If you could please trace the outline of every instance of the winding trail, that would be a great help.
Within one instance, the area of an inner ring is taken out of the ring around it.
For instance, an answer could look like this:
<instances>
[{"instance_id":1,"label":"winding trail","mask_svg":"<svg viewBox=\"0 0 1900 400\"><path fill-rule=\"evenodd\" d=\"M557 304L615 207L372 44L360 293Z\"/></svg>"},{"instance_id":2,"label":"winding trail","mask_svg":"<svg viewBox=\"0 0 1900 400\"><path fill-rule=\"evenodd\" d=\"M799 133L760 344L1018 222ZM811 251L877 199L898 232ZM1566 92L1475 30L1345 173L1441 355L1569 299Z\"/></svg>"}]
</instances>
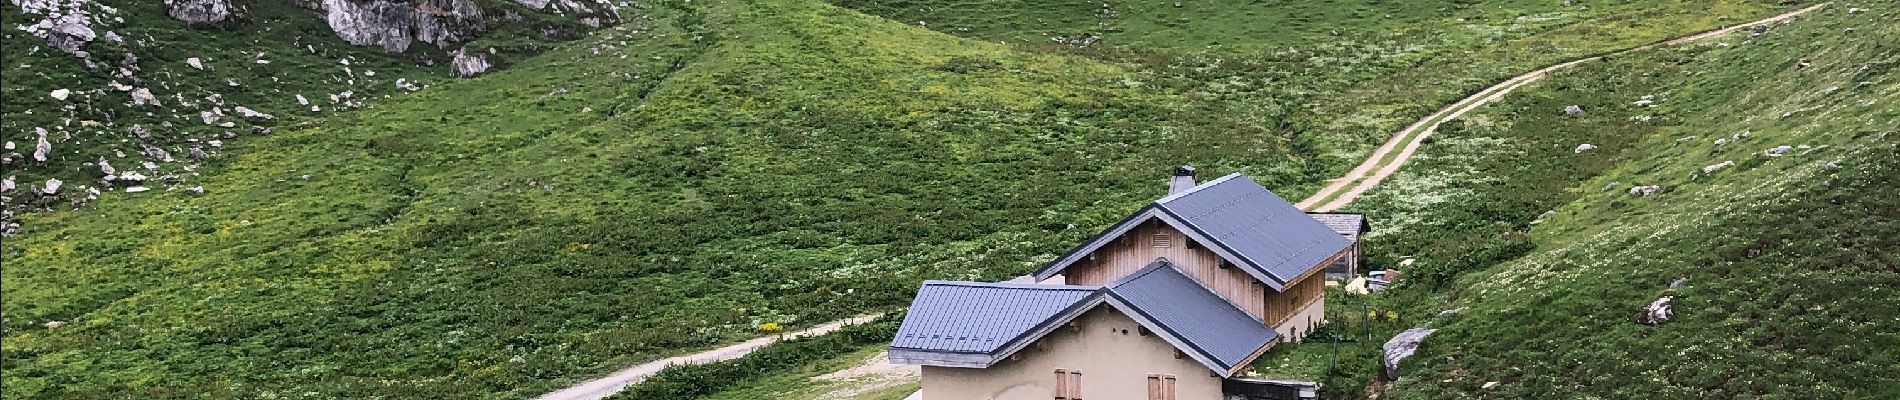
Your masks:
<instances>
[{"instance_id":1,"label":"winding trail","mask_svg":"<svg viewBox=\"0 0 1900 400\"><path fill-rule=\"evenodd\" d=\"M1516 76L1452 103L1416 121L1400 130L1371 154L1361 164L1295 206L1313 212L1330 212L1344 207L1397 171L1418 149L1440 124L1496 100L1520 87L1543 78L1549 73L1610 56L1691 42L1719 36L1756 26L1780 22L1829 5L1822 3L1764 19L1614 52L1555 64Z\"/></svg>"},{"instance_id":2,"label":"winding trail","mask_svg":"<svg viewBox=\"0 0 1900 400\"><path fill-rule=\"evenodd\" d=\"M603 377L590 380L535 398L535 400L599 400L610 396L659 372L669 366L677 364L698 364L722 361L738 358L778 341L781 337L763 337L697 353L657 360L625 368ZM854 317L822 324L803 330L782 335L783 339L825 334L847 326L868 322L880 316L875 314Z\"/></svg>"}]
</instances>

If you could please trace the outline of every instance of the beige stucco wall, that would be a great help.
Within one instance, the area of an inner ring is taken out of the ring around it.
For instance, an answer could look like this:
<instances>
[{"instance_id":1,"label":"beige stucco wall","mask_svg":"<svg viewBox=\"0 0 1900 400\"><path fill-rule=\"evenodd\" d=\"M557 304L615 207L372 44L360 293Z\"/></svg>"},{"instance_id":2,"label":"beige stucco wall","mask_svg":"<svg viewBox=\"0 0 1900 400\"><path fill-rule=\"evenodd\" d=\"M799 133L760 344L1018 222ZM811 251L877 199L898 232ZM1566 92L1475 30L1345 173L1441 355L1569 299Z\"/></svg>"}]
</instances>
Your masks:
<instances>
[{"instance_id":1,"label":"beige stucco wall","mask_svg":"<svg viewBox=\"0 0 1900 400\"><path fill-rule=\"evenodd\" d=\"M1211 370L1191 358L1175 358L1176 350L1157 335L1141 335L1137 323L1111 306L1101 305L1076 319L1081 325L1078 332L1066 326L1043 338L1042 348L1032 345L1017 353L1017 359L1004 361L984 369L926 366L922 368L923 398L927 400L1049 400L1055 395L1055 369L1081 369L1082 400L1145 400L1147 396L1147 375L1152 374L1168 374L1176 376L1176 398L1183 400L1220 400L1220 378L1211 374Z\"/></svg>"},{"instance_id":2,"label":"beige stucco wall","mask_svg":"<svg viewBox=\"0 0 1900 400\"><path fill-rule=\"evenodd\" d=\"M1281 335L1283 341L1297 342L1303 340L1313 327L1323 323L1324 313L1324 297L1322 296L1290 317L1282 324L1274 328L1277 333Z\"/></svg>"}]
</instances>

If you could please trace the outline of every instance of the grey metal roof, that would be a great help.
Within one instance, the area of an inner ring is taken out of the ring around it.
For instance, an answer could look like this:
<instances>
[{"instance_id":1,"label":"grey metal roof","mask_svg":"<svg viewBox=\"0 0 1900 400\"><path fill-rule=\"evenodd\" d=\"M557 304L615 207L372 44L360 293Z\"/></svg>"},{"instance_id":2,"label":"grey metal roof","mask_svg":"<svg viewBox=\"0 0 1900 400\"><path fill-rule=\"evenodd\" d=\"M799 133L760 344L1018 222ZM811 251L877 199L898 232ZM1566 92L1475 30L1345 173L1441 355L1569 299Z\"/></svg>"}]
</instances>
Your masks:
<instances>
[{"instance_id":1,"label":"grey metal roof","mask_svg":"<svg viewBox=\"0 0 1900 400\"><path fill-rule=\"evenodd\" d=\"M1245 176L1235 173L1204 183L1186 191L1165 197L1143 208L1049 263L1032 275L1039 279L1048 278L1137 225L1150 219L1159 219L1178 229L1223 258L1242 266L1242 270L1276 290L1280 290L1294 278L1320 266L1321 262L1347 248L1352 242Z\"/></svg>"},{"instance_id":2,"label":"grey metal roof","mask_svg":"<svg viewBox=\"0 0 1900 400\"><path fill-rule=\"evenodd\" d=\"M1363 214L1353 213L1313 213L1309 212L1308 215L1325 225L1337 233L1352 241L1357 241L1360 234L1369 230L1369 226Z\"/></svg>"},{"instance_id":3,"label":"grey metal roof","mask_svg":"<svg viewBox=\"0 0 1900 400\"><path fill-rule=\"evenodd\" d=\"M1218 364L1217 370L1228 371L1241 364L1279 337L1276 332L1162 260L1109 285L1105 290L1128 306L1128 312L1149 319L1170 335L1180 339L1190 348L1182 351L1199 352Z\"/></svg>"},{"instance_id":4,"label":"grey metal roof","mask_svg":"<svg viewBox=\"0 0 1900 400\"><path fill-rule=\"evenodd\" d=\"M892 347L939 352L994 353L1043 324L1050 323L1056 317L1076 307L1096 293L1098 286L1085 286L935 281L926 281L919 291L893 340Z\"/></svg>"},{"instance_id":5,"label":"grey metal roof","mask_svg":"<svg viewBox=\"0 0 1900 400\"><path fill-rule=\"evenodd\" d=\"M1109 303L1164 340L1222 376L1229 376L1279 337L1276 332L1180 272L1163 258L1146 267L1105 287L1087 286L934 281L925 282L890 346L889 356L893 363L957 367L986 368L1006 358L1092 308Z\"/></svg>"}]
</instances>

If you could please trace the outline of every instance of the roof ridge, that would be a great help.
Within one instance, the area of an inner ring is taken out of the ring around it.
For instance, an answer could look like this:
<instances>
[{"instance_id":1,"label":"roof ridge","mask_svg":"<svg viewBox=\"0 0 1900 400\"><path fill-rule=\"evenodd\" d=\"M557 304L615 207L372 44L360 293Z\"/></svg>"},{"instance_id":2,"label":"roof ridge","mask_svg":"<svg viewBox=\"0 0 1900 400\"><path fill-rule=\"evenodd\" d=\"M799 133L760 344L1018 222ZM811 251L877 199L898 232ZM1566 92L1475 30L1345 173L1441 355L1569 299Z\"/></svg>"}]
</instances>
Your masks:
<instances>
[{"instance_id":1,"label":"roof ridge","mask_svg":"<svg viewBox=\"0 0 1900 400\"><path fill-rule=\"evenodd\" d=\"M971 281L925 280L921 286L951 286L970 287L1016 289L1051 290L1095 291L1103 286L1087 285L1049 284L1031 283L986 282Z\"/></svg>"},{"instance_id":2,"label":"roof ridge","mask_svg":"<svg viewBox=\"0 0 1900 400\"><path fill-rule=\"evenodd\" d=\"M1155 204L1162 204L1197 192L1202 189L1218 185L1237 177L1245 178L1240 172L1234 172L1216 179L1201 183L1193 187L1179 193L1170 194L1154 201Z\"/></svg>"}]
</instances>

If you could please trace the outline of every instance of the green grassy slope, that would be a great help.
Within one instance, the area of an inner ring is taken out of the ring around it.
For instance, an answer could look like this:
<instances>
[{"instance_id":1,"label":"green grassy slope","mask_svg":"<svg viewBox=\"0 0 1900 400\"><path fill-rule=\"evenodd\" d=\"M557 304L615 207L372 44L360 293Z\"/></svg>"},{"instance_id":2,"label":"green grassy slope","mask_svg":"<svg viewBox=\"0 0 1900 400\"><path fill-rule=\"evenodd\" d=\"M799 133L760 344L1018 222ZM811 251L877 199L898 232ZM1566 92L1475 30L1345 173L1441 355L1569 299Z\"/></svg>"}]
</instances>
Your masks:
<instances>
[{"instance_id":1,"label":"green grassy slope","mask_svg":"<svg viewBox=\"0 0 1900 400\"><path fill-rule=\"evenodd\" d=\"M1442 106L1504 79L1539 67L1757 19L1791 7L1783 2L1744 0L1686 2L1659 0L1576 3L1516 0L1443 2L1332 1L1180 2L1178 9L1170 2L969 2L837 0L837 4L894 20L957 35L1087 56L1126 66L1148 87L1174 88L1199 107L1252 115L1255 125L1235 127L1241 133L1290 137L1296 150L1316 156L1316 162L1274 168L1270 173L1338 176L1400 128ZM1074 36L1088 33L1102 35L1099 44L1080 49L1050 42L1052 36ZM1318 187L1275 187L1278 192L1297 198ZM1113 13L1099 14L1104 3Z\"/></svg>"},{"instance_id":2,"label":"green grassy slope","mask_svg":"<svg viewBox=\"0 0 1900 400\"><path fill-rule=\"evenodd\" d=\"M108 195L94 210L26 216L36 233L4 242L4 392L6 398L241 397L314 393L319 397L521 397L611 367L749 334L762 321L807 323L900 301L922 277L994 279L1022 272L1034 258L1085 232L1069 227L1106 224L1132 205L1160 193L1167 165L1184 162L1235 171L1240 160L1269 164L1291 157L1273 138L1232 136L1221 128L1239 118L1183 108L1176 99L1114 84L1125 77L1118 67L1076 57L1034 54L933 33L810 1L671 3L656 8L652 30L616 29L483 78L448 83L300 129L232 144L236 155L202 168L203 197Z\"/></svg>"},{"instance_id":3,"label":"green grassy slope","mask_svg":"<svg viewBox=\"0 0 1900 400\"><path fill-rule=\"evenodd\" d=\"M31 157L37 138L35 127L49 130L53 150L44 164L25 158L5 167L5 176L15 176L22 190L53 177L67 183L64 198L29 208L69 209L86 195L83 186L101 187L96 160L104 159L121 171L136 169L146 158L140 154L143 144L166 150L174 157L153 171L142 170L157 188L194 186L197 182L188 153L192 145L204 148L214 159L228 152L210 141L231 142L266 133L261 128L290 127L354 109L349 103L371 103L409 92L396 84L399 80L421 89L450 79L448 50L420 41L400 55L375 47L353 46L338 38L321 15L289 1L237 1L247 16L216 27L193 28L167 16L163 1L82 1L101 21L91 28L100 36L87 47L97 68L88 68L84 61L48 47L45 41L14 27L34 24L40 16L13 9L0 17L9 28L0 31L0 99L0 113L0 142L13 142L15 154ZM572 17L532 11L512 1L480 0L492 31L467 44L474 50L494 49L487 57L500 68L588 30ZM147 88L162 105L135 106L127 89ZM200 112L222 107L227 128L201 121ZM274 120L246 120L233 111L238 105L275 116ZM36 201L24 192L7 193L9 206ZM59 88L73 91L67 100L48 95ZM136 139L135 126L150 132L150 139ZM190 58L200 58L204 70L187 66ZM121 43L106 39L108 31L124 39ZM638 26L637 10L629 10L628 17ZM299 94L312 104L299 104Z\"/></svg>"},{"instance_id":4,"label":"green grassy slope","mask_svg":"<svg viewBox=\"0 0 1900 400\"><path fill-rule=\"evenodd\" d=\"M32 234L0 244L5 259L0 390L6 398L345 397L519 398L620 365L748 335L759 321L805 323L902 302L920 278L993 279L1011 276L1159 192L1166 166L1181 163L1252 174L1273 187L1309 187L1346 160L1302 157L1335 132L1313 129L1300 100L1369 84L1368 76L1409 70L1402 54L1366 53L1344 45L1237 60L1209 54L1177 56L1122 49L1095 54L1044 51L958 38L810 1L663 3L652 4L652 25L607 31L483 78L452 82L274 135L230 144L230 154L199 169L205 197L107 194L99 209L25 216ZM1704 15L1676 6L1653 16L1671 26L1616 29L1618 40L1638 43L1717 25L1716 15L1760 15L1771 10L1757 2L1727 2ZM1344 56L1380 60L1384 72L1329 73Z\"/></svg>"},{"instance_id":5,"label":"green grassy slope","mask_svg":"<svg viewBox=\"0 0 1900 400\"><path fill-rule=\"evenodd\" d=\"M1445 127L1419 159L1360 203L1383 222L1372 242L1376 265L1392 265L1400 257L1416 257L1401 287L1376 300L1406 311L1412 322L1383 332L1421 325L1440 329L1405 366L1405 379L1383 389L1400 398L1620 398L1892 398L1900 389L1892 377L1900 359L1900 320L1894 320L1900 260L1895 259L1899 181L1900 78L1892 74L1900 53L1895 3L1836 5L1752 39L1741 33L1706 44L1629 55L1560 73ZM1636 318L1645 305L1662 296L1675 296L1675 318L1658 326L1641 325ZM1348 396L1361 396L1377 365L1348 367L1357 384L1333 385ZM1812 147L1773 158L1763 152L1781 145ZM1628 191L1638 185L1659 185L1657 194L1633 197ZM1580 104L1588 114L1564 117L1561 108ZM1727 161L1735 164L1706 174L1702 168ZM1599 146L1594 151L1572 152L1582 142ZM1633 104L1646 96L1657 102L1653 108ZM1376 342L1351 350L1376 353Z\"/></svg>"}]
</instances>

